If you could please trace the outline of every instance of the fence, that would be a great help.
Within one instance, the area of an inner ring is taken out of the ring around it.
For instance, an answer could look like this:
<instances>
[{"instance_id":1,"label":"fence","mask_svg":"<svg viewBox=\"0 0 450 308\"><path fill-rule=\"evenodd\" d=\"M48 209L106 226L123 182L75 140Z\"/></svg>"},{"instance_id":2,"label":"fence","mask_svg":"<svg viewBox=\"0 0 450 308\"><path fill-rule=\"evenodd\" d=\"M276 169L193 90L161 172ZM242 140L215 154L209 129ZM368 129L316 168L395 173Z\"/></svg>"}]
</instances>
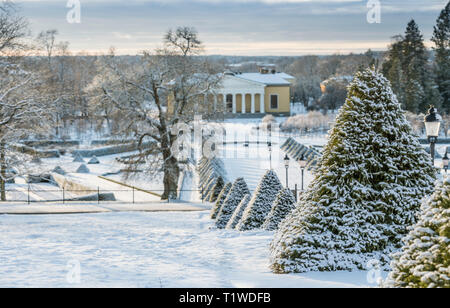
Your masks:
<instances>
[{"instance_id":1,"label":"fence","mask_svg":"<svg viewBox=\"0 0 450 308\"><path fill-rule=\"evenodd\" d=\"M33 189L30 184L27 188L19 189L5 189L6 199L5 201L0 201L0 205L3 203L25 203L29 204L36 203L56 203L62 202L63 204L73 202L96 202L99 204L102 202L118 202L133 203L154 202L159 195L157 193L163 193L163 190L144 190L132 187L129 189L116 190L96 188L98 189L83 189L79 190L73 189ZM204 203L202 189L197 190L178 190L177 193L186 192L194 192L198 193ZM169 199L168 202L180 200L176 199Z\"/></svg>"}]
</instances>

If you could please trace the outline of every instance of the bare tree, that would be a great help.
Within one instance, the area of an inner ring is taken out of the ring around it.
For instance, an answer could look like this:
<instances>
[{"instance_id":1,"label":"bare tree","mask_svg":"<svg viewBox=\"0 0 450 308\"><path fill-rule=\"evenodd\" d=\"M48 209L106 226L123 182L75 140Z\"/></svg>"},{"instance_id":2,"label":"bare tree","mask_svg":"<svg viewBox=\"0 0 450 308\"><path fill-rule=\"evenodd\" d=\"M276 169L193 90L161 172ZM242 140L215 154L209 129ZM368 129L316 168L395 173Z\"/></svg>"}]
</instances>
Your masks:
<instances>
[{"instance_id":1,"label":"bare tree","mask_svg":"<svg viewBox=\"0 0 450 308\"><path fill-rule=\"evenodd\" d=\"M17 142L23 138L38 132L40 127L47 123L46 119L51 109L51 104L47 104L47 100L42 95L40 80L36 74L28 72L22 69L20 65L1 61L0 64L0 78L2 82L0 85L0 180L1 200L5 202L6 198L5 184L10 175L8 171L17 163L23 163L18 157L18 153L11 147L11 143Z\"/></svg>"},{"instance_id":2,"label":"bare tree","mask_svg":"<svg viewBox=\"0 0 450 308\"><path fill-rule=\"evenodd\" d=\"M96 96L98 101L104 103L103 99L107 98L114 106L122 121L121 130L124 135L133 135L141 147L140 154L133 157L127 162L135 169L145 166L146 172L163 174L164 191L161 199L176 198L180 171L180 157L176 156L179 131L175 129L178 125L190 123L194 118L195 110L201 110L205 101L204 96L214 91L220 80L220 74L203 59L194 56L202 49L195 30L185 27L175 32L169 31L166 36L165 47L153 53L146 52L134 63L112 54L105 58L105 69L100 86L93 88L101 89L102 94Z\"/></svg>"},{"instance_id":3,"label":"bare tree","mask_svg":"<svg viewBox=\"0 0 450 308\"><path fill-rule=\"evenodd\" d=\"M45 52L48 60L49 67L51 70L51 61L54 49L56 44L55 43L56 37L58 34L58 30L54 29L48 29L50 30L43 31L39 33L36 39L39 45Z\"/></svg>"},{"instance_id":4,"label":"bare tree","mask_svg":"<svg viewBox=\"0 0 450 308\"><path fill-rule=\"evenodd\" d=\"M22 50L29 47L28 46L23 39L28 35L28 23L22 16L18 15L18 8L13 2L9 1L0 1L0 54L4 54L10 51Z\"/></svg>"}]
</instances>

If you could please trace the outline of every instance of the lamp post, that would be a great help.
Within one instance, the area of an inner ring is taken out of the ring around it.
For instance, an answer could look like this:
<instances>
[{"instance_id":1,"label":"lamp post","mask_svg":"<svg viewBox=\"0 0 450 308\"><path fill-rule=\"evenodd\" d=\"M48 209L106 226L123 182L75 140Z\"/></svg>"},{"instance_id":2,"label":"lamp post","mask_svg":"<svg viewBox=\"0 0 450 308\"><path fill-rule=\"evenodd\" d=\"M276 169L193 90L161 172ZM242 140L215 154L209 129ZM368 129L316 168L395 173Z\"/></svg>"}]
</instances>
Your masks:
<instances>
[{"instance_id":1,"label":"lamp post","mask_svg":"<svg viewBox=\"0 0 450 308\"><path fill-rule=\"evenodd\" d=\"M445 171L446 176L448 171L449 165L449 161L450 161L448 156L447 152L446 152L443 158L443 167Z\"/></svg>"},{"instance_id":2,"label":"lamp post","mask_svg":"<svg viewBox=\"0 0 450 308\"><path fill-rule=\"evenodd\" d=\"M440 123L441 117L437 114L437 110L434 106L430 106L428 113L425 117L424 122L429 143L430 143L430 152L432 159L433 166L434 166L435 152L435 145L438 139L441 122Z\"/></svg>"},{"instance_id":3,"label":"lamp post","mask_svg":"<svg viewBox=\"0 0 450 308\"><path fill-rule=\"evenodd\" d=\"M298 162L299 162L299 163L301 170L302 178L301 189L303 192L304 188L304 171L306 167L307 161L305 159L304 155L302 155Z\"/></svg>"},{"instance_id":4,"label":"lamp post","mask_svg":"<svg viewBox=\"0 0 450 308\"><path fill-rule=\"evenodd\" d=\"M267 142L269 152L270 166L270 170L272 170L272 144L269 140L269 142Z\"/></svg>"},{"instance_id":5,"label":"lamp post","mask_svg":"<svg viewBox=\"0 0 450 308\"><path fill-rule=\"evenodd\" d=\"M286 153L284 160L286 171L286 188L289 188L288 179L288 172L290 160L287 154Z\"/></svg>"}]
</instances>

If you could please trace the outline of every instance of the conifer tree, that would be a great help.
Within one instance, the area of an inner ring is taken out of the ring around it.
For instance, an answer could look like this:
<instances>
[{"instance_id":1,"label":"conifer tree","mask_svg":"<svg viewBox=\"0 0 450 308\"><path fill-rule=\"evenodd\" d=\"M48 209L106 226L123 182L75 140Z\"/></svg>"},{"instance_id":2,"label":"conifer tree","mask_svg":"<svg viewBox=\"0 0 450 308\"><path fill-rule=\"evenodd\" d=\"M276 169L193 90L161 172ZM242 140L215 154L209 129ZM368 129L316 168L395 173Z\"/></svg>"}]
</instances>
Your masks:
<instances>
[{"instance_id":1,"label":"conifer tree","mask_svg":"<svg viewBox=\"0 0 450 308\"><path fill-rule=\"evenodd\" d=\"M246 183L243 178L238 178L233 184L229 193L224 201L219 213L216 219L216 227L220 229L224 229L236 209L242 200L246 195L251 193L250 192Z\"/></svg>"},{"instance_id":2,"label":"conifer tree","mask_svg":"<svg viewBox=\"0 0 450 308\"><path fill-rule=\"evenodd\" d=\"M263 225L263 229L270 231L278 230L279 225L294 209L296 205L295 198L290 189L284 188L286 189L281 190L277 196L273 204L272 208L265 221Z\"/></svg>"},{"instance_id":3,"label":"conifer tree","mask_svg":"<svg viewBox=\"0 0 450 308\"><path fill-rule=\"evenodd\" d=\"M296 208L281 224L271 245L271 258L273 271L281 273L312 271L327 271L365 269L369 260L378 259L385 267L389 261L389 254L400 247L402 237L407 234L408 227L416 223L416 216L422 198L431 193L436 175L429 156L421 146L390 87L390 83L379 73L369 69L357 74L350 86L347 101L341 109L319 162L315 177Z\"/></svg>"},{"instance_id":4,"label":"conifer tree","mask_svg":"<svg viewBox=\"0 0 450 308\"><path fill-rule=\"evenodd\" d=\"M237 207L229 221L226 226L227 229L234 229L241 219L244 212L249 203L251 198L251 197L250 193L244 196L244 197Z\"/></svg>"},{"instance_id":5,"label":"conifer tree","mask_svg":"<svg viewBox=\"0 0 450 308\"><path fill-rule=\"evenodd\" d=\"M450 112L450 1L449 1L438 17L433 35L432 40L435 45L434 47L435 53L435 76L438 87L443 100L442 106L448 115Z\"/></svg>"},{"instance_id":6,"label":"conifer tree","mask_svg":"<svg viewBox=\"0 0 450 308\"><path fill-rule=\"evenodd\" d=\"M207 201L212 202L216 202L217 199L225 184L223 179L220 175L218 178L207 197Z\"/></svg>"},{"instance_id":7,"label":"conifer tree","mask_svg":"<svg viewBox=\"0 0 450 308\"><path fill-rule=\"evenodd\" d=\"M416 22L412 19L408 24L404 36L399 35L394 37L396 41L390 47L387 53L387 58L383 65L383 72L387 78L391 81L392 87L399 101L405 109L414 113L425 112L430 104L440 108L442 99L434 80L433 71L432 67L428 64L429 53L425 46L423 37Z\"/></svg>"},{"instance_id":8,"label":"conifer tree","mask_svg":"<svg viewBox=\"0 0 450 308\"><path fill-rule=\"evenodd\" d=\"M391 265L392 270L384 286L397 287L424 288L450 288L450 183L446 182L445 184L439 184L433 196L423 204L419 219L417 223L404 240L405 244L400 252L395 253Z\"/></svg>"},{"instance_id":9,"label":"conifer tree","mask_svg":"<svg viewBox=\"0 0 450 308\"><path fill-rule=\"evenodd\" d=\"M211 219L216 219L226 198L231 189L232 185L232 183L228 182L223 188L219 194L215 203L211 210Z\"/></svg>"},{"instance_id":10,"label":"conifer tree","mask_svg":"<svg viewBox=\"0 0 450 308\"><path fill-rule=\"evenodd\" d=\"M251 230L261 228L269 213L271 211L273 202L280 191L283 187L274 171L270 170L269 169L263 177L258 185L253 197L244 212L241 220L237 226L236 229L243 231Z\"/></svg>"}]
</instances>

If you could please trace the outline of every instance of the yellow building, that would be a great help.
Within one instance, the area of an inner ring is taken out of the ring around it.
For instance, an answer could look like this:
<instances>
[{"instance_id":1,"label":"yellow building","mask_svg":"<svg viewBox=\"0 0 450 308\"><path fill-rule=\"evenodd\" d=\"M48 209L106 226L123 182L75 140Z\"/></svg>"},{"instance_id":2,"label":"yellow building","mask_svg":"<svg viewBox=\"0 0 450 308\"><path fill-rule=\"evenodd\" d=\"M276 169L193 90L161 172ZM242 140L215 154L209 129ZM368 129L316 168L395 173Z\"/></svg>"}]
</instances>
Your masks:
<instances>
[{"instance_id":1,"label":"yellow building","mask_svg":"<svg viewBox=\"0 0 450 308\"><path fill-rule=\"evenodd\" d=\"M225 72L219 86L208 94L200 98L202 107L195 107L199 112L216 113L220 112L225 114L225 116L248 116L252 115L257 116L263 116L267 114L282 115L290 115L291 103L291 87L295 81L294 77L284 73L278 73L274 70L261 68L259 73L241 73ZM169 113L173 112L172 98L169 98Z\"/></svg>"},{"instance_id":2,"label":"yellow building","mask_svg":"<svg viewBox=\"0 0 450 308\"><path fill-rule=\"evenodd\" d=\"M218 106L215 104L223 104L221 109L230 114L275 114L286 115L290 114L291 90L291 86L295 80L294 77L284 73L278 73L273 70L267 70L261 69L259 73L225 73L220 88L216 90L216 97L214 97L214 109Z\"/></svg>"}]
</instances>

